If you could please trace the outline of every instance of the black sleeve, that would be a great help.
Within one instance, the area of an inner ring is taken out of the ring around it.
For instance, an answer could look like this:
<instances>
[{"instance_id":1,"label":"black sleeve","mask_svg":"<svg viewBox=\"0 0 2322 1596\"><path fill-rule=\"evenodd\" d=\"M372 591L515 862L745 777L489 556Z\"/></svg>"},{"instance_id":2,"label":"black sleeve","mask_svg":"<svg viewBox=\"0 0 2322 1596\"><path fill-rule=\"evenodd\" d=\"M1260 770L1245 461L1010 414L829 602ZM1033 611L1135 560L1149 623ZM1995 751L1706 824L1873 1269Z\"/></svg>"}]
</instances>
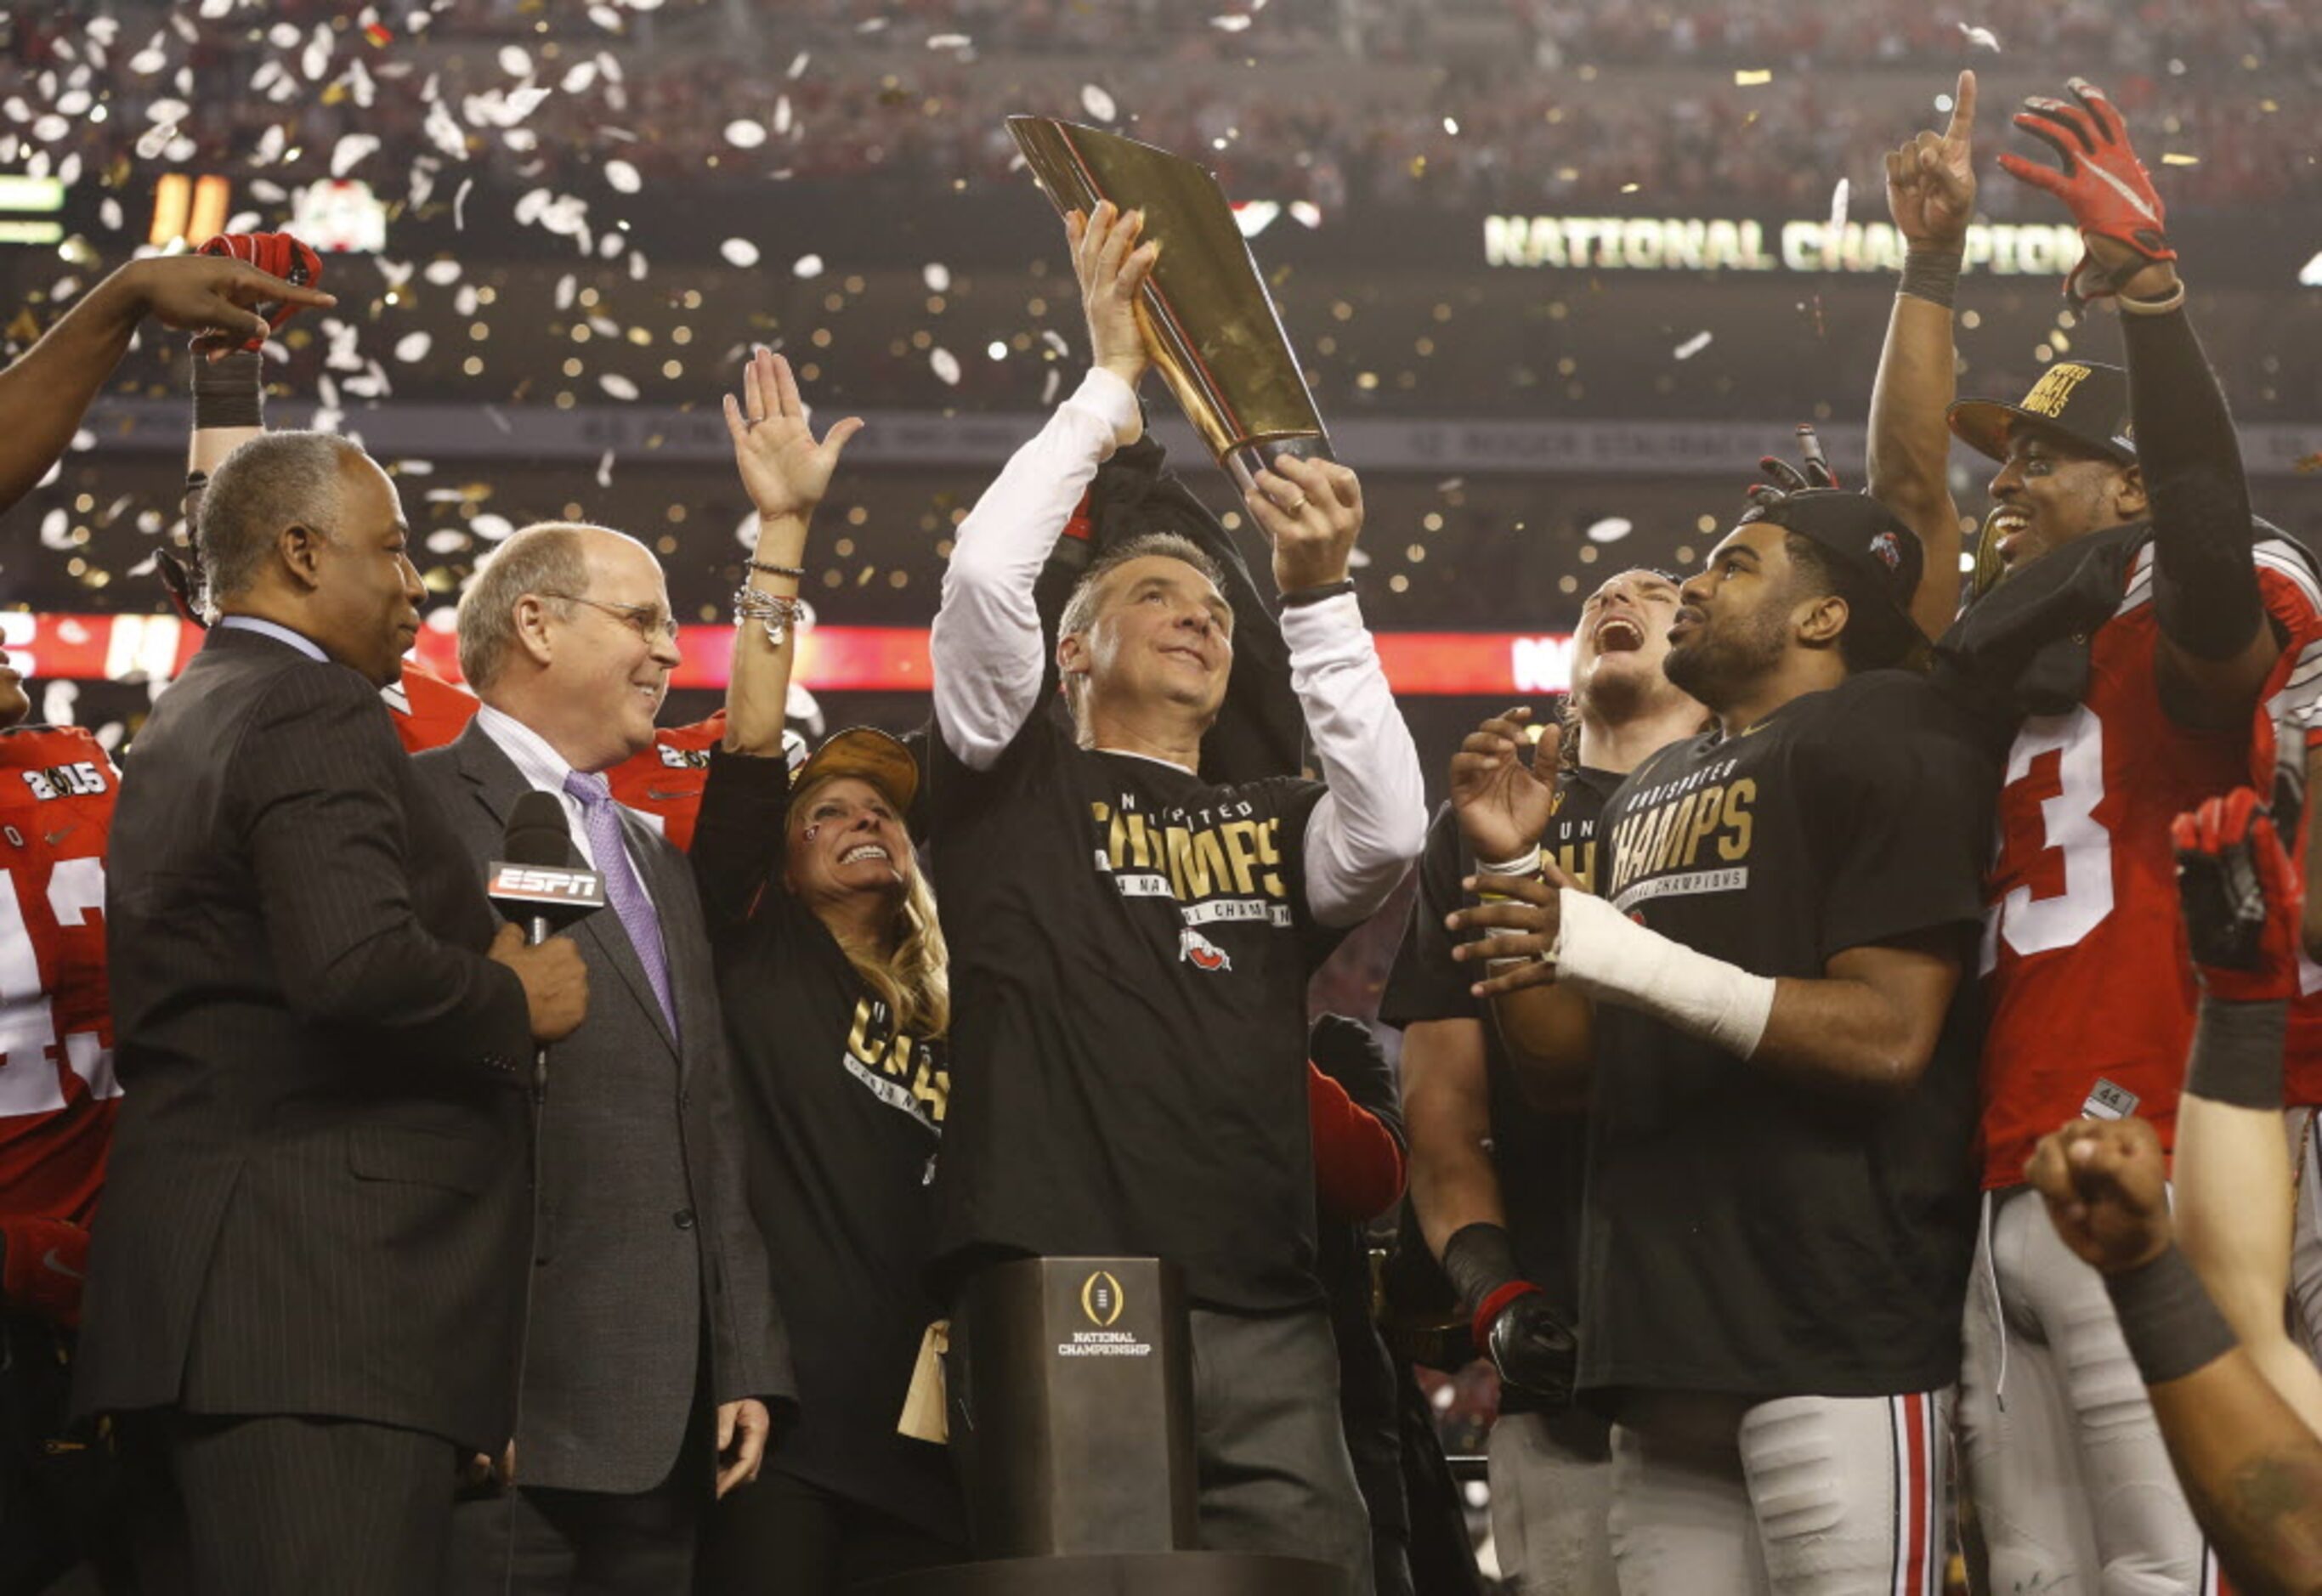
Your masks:
<instances>
[{"instance_id":1,"label":"black sleeve","mask_svg":"<svg viewBox=\"0 0 2322 1596\"><path fill-rule=\"evenodd\" d=\"M409 779L407 760L377 692L352 670L329 667L286 670L254 712L228 762L235 781L233 814L250 858L270 949L293 1011L313 1019L379 1027L402 1036L414 1055L519 1057L531 1051L529 1017L522 984L513 971L484 955L434 937L419 920L411 898L408 819L398 798Z\"/></svg>"},{"instance_id":2,"label":"black sleeve","mask_svg":"<svg viewBox=\"0 0 2322 1596\"><path fill-rule=\"evenodd\" d=\"M2215 661L2232 659L2248 646L2265 618L2252 558L2252 511L2235 433L2220 388L2182 308L2160 315L2122 315L2130 379L2131 409L2153 531L2155 615L2164 637L2198 659Z\"/></svg>"},{"instance_id":3,"label":"black sleeve","mask_svg":"<svg viewBox=\"0 0 2322 1596\"><path fill-rule=\"evenodd\" d=\"M1998 771L1977 747L1962 720L1922 678L1880 671L1850 684L1846 701L1816 736L1801 740L1798 787L1819 885L1819 959L1938 927L1977 925L1982 915L1981 877L1988 849Z\"/></svg>"},{"instance_id":4,"label":"black sleeve","mask_svg":"<svg viewBox=\"0 0 2322 1596\"><path fill-rule=\"evenodd\" d=\"M1483 1017L1483 1006L1467 989L1478 976L1451 957L1458 939L1444 925L1444 918L1464 902L1465 850L1454 813L1447 803L1439 810L1430 828L1421 862L1418 885L1403 942L1380 1000L1380 1022L1401 1028L1424 1021Z\"/></svg>"},{"instance_id":5,"label":"black sleeve","mask_svg":"<svg viewBox=\"0 0 2322 1596\"><path fill-rule=\"evenodd\" d=\"M712 940L717 940L748 922L763 884L772 876L784 853L790 779L789 761L780 754L761 757L732 752L720 746L713 748L689 857Z\"/></svg>"}]
</instances>

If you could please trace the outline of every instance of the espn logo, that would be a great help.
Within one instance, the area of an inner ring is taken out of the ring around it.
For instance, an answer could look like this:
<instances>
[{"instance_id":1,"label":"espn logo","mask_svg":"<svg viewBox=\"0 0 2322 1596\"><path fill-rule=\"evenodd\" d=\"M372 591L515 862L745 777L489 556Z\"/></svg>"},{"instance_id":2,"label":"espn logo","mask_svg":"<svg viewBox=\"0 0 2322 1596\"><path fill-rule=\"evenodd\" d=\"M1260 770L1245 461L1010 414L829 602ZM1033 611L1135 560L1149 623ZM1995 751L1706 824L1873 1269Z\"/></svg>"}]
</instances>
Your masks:
<instances>
[{"instance_id":1,"label":"espn logo","mask_svg":"<svg viewBox=\"0 0 2322 1596\"><path fill-rule=\"evenodd\" d=\"M492 862L487 884L488 896L496 900L572 908L600 908L607 903L602 875L595 871L516 864L504 862Z\"/></svg>"}]
</instances>

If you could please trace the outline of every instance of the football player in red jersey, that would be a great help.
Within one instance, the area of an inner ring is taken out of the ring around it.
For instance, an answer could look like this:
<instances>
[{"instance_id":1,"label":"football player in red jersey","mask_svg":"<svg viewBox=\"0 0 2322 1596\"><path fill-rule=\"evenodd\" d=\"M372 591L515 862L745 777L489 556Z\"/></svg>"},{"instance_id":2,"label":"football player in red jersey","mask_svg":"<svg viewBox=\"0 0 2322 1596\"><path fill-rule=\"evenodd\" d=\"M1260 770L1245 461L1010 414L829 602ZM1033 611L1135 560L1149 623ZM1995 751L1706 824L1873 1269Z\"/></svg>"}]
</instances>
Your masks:
<instances>
[{"instance_id":1,"label":"football player in red jersey","mask_svg":"<svg viewBox=\"0 0 2322 1596\"><path fill-rule=\"evenodd\" d=\"M80 1440L63 1446L69 1363L80 1306L90 1224L97 1205L120 1090L114 1080L102 912L106 845L117 775L96 738L80 727L23 725L32 709L20 673L0 652L0 1519L13 1528L0 1540L0 1588L43 1589L86 1546L96 1507Z\"/></svg>"},{"instance_id":2,"label":"football player in red jersey","mask_svg":"<svg viewBox=\"0 0 2322 1596\"><path fill-rule=\"evenodd\" d=\"M2229 414L2187 316L2162 203L2103 91L2074 78L2071 102L2038 96L2014 121L2059 152L2060 168L2003 156L2012 175L2061 199L2080 228L2088 255L2067 286L2075 299L2117 298L2127 369L2074 360L2053 363L2019 403L1951 403L1950 303L1973 198L1973 77L1964 75L1952 126L1888 158L1888 197L1910 250L1872 411L1872 489L1955 512L1942 479L1950 432L1999 461L1985 535L2002 570L1938 645L1943 679L1977 701L2007 753L1987 901L1982 1130L1987 1222L1968 1308L1961 1408L1967 1477L1990 1559L1990 1588L2181 1591L2201 1584L2207 1557L2097 1272L2063 1247L2024 1186L2024 1166L2039 1137L2073 1116L2146 1117L2168 1145L2195 1009L2195 985L2175 905L2170 821L2246 780L2251 720L2286 646L2315 625L2322 588L2305 553L2253 518ZM1928 582L1955 592L1958 565L1930 550Z\"/></svg>"}]
</instances>

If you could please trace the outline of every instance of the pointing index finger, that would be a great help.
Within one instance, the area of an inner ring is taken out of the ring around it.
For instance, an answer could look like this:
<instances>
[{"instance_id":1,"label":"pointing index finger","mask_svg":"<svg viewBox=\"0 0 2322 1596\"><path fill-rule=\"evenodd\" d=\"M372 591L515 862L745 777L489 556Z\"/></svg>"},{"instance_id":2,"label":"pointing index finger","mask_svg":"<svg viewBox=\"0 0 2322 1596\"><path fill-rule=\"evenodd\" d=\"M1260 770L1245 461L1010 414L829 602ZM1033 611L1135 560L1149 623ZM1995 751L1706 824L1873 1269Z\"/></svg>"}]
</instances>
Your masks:
<instances>
[{"instance_id":1,"label":"pointing index finger","mask_svg":"<svg viewBox=\"0 0 2322 1596\"><path fill-rule=\"evenodd\" d=\"M1972 69L1962 69L1958 78L1952 112L1945 134L1946 141L1955 142L1965 141L1971 136L1975 123L1978 91L1976 75Z\"/></svg>"}]
</instances>

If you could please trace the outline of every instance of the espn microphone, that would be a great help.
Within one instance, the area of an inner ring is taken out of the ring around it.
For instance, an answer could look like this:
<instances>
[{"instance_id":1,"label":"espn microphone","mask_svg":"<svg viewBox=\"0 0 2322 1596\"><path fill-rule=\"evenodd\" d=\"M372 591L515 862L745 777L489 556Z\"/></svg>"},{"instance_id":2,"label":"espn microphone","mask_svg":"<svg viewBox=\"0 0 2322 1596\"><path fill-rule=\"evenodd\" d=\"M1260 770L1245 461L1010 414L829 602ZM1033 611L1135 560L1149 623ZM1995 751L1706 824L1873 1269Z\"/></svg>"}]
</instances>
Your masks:
<instances>
[{"instance_id":1,"label":"espn microphone","mask_svg":"<svg viewBox=\"0 0 2322 1596\"><path fill-rule=\"evenodd\" d=\"M488 865L487 894L506 917L526 927L527 944L537 945L562 927L605 906L607 899L601 873L576 865L565 811L555 796L537 789L526 792L512 808L504 842L504 858Z\"/></svg>"}]
</instances>

